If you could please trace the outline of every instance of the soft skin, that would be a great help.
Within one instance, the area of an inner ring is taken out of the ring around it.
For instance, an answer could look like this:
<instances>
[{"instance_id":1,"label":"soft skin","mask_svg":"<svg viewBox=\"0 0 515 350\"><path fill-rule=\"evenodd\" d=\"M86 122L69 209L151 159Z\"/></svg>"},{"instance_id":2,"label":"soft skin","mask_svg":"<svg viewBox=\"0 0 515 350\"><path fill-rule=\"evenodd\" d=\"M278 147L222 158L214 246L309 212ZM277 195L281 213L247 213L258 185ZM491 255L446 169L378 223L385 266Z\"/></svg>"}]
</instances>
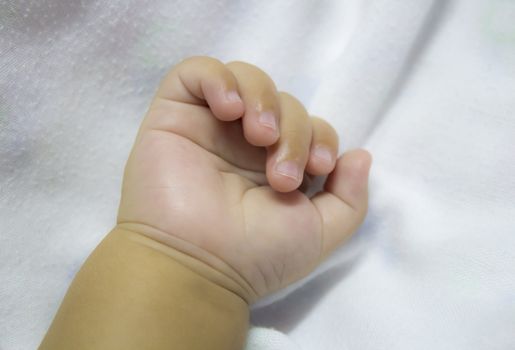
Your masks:
<instances>
[{"instance_id":1,"label":"soft skin","mask_svg":"<svg viewBox=\"0 0 515 350\"><path fill-rule=\"evenodd\" d=\"M367 187L371 156L364 150L351 150L338 157L338 137L333 128L322 119L310 116L302 104L292 95L277 90L271 78L259 68L243 62L223 63L210 57L191 57L178 64L164 78L142 124L126 166L117 225L90 257L76 277L40 349L63 349L72 344L74 349L138 348L135 344L154 344L147 349L239 349L243 348L248 318L248 305L304 277L354 232L364 219L367 209ZM306 175L328 175L323 191L309 198L299 188ZM203 292L191 287L201 285ZM150 326L153 332L141 332ZM146 287L127 288L134 285Z\"/></svg>"}]
</instances>

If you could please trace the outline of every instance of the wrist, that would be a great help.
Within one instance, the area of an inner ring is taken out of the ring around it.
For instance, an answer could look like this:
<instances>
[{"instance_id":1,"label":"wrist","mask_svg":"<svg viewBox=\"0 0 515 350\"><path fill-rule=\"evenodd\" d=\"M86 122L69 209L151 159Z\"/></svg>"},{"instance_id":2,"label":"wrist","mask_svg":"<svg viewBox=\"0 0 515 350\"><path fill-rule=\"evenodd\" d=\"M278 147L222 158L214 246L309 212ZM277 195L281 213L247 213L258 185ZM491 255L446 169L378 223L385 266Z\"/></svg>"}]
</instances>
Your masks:
<instances>
[{"instance_id":1,"label":"wrist","mask_svg":"<svg viewBox=\"0 0 515 350\"><path fill-rule=\"evenodd\" d=\"M182 349L243 349L248 326L249 311L247 303L239 296L195 272L169 255L170 249L140 234L117 227L106 237L90 256L77 275L69 289L40 349L83 348L94 349L115 348L134 349L138 348L157 349L173 348Z\"/></svg>"},{"instance_id":2,"label":"wrist","mask_svg":"<svg viewBox=\"0 0 515 350\"><path fill-rule=\"evenodd\" d=\"M187 267L201 276L226 289L241 297L246 303L250 305L258 299L258 295L249 283L233 268L222 259L182 239L172 235L157 228L144 224L132 222L117 223L116 230L122 230L139 234L139 242L165 254Z\"/></svg>"}]
</instances>

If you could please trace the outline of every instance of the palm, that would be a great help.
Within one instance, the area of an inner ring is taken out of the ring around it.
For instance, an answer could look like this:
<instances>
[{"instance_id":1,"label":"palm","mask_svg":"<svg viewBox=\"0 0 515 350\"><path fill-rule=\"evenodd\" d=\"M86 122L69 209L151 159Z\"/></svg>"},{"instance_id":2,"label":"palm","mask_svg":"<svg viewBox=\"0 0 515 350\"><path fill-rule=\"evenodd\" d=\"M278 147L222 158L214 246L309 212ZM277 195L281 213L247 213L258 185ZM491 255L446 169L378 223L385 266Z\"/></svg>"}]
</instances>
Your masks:
<instances>
[{"instance_id":1,"label":"palm","mask_svg":"<svg viewBox=\"0 0 515 350\"><path fill-rule=\"evenodd\" d=\"M123 221L139 223L153 227L202 249L208 255L214 255L227 263L251 284L259 295L279 288L299 276L318 261L320 253L320 219L310 200L300 190L284 194L273 191L265 182L264 165L264 149L250 146L241 135L241 126L239 122L219 122L206 107L192 106L181 110L192 120L209 117L217 126L213 139L227 142L217 154L198 145L186 137L171 131L166 127L143 131L129 161L125 182L127 189L123 194L133 205L123 212ZM175 113L173 105L169 105L170 109L160 107L156 113L148 113L153 118L166 118ZM233 151L223 155L224 150L242 150L241 154L235 155Z\"/></svg>"}]
</instances>

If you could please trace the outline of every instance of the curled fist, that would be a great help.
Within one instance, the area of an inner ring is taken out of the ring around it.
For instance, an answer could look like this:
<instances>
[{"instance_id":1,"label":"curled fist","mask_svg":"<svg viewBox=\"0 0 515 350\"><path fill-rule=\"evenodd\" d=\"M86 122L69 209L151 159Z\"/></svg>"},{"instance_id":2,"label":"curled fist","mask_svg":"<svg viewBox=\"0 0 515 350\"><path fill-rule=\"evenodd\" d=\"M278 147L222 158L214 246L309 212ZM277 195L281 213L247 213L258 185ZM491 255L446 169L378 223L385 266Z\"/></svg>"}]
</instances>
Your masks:
<instances>
[{"instance_id":1,"label":"curled fist","mask_svg":"<svg viewBox=\"0 0 515 350\"><path fill-rule=\"evenodd\" d=\"M125 170L121 203L118 218L118 227L141 233L157 240L216 271L237 286L236 292L250 303L305 276L356 230L363 220L367 209L367 186L371 157L365 150L352 150L338 157L338 137L333 128L322 119L309 116L302 104L290 94L278 91L270 77L257 67L243 62L223 63L210 57L192 57L175 66L164 78L142 124ZM328 175L323 191L309 197L298 189L306 175Z\"/></svg>"}]
</instances>

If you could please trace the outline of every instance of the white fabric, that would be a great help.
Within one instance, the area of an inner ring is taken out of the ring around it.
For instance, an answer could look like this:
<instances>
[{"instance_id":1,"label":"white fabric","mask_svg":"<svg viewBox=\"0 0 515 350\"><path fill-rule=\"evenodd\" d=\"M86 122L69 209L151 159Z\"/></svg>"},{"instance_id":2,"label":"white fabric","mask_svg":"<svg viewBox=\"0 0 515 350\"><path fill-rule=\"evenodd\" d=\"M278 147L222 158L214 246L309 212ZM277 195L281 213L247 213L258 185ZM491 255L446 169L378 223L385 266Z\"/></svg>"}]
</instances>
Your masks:
<instances>
[{"instance_id":1,"label":"white fabric","mask_svg":"<svg viewBox=\"0 0 515 350\"><path fill-rule=\"evenodd\" d=\"M0 350L35 349L49 324L76 270L111 226L115 218L123 166L140 121L156 85L169 66L190 55L209 54L224 60L245 60L260 66L274 78L279 88L296 94L314 114L324 116L336 125L346 147L364 146L374 154L369 217L356 237L305 280L261 303L252 312L252 322L258 326L250 331L247 350L334 349L515 349L515 20L515 2L508 0L413 1L371 0L282 1L278 2L216 0L212 1L23 1L0 1Z\"/></svg>"}]
</instances>

